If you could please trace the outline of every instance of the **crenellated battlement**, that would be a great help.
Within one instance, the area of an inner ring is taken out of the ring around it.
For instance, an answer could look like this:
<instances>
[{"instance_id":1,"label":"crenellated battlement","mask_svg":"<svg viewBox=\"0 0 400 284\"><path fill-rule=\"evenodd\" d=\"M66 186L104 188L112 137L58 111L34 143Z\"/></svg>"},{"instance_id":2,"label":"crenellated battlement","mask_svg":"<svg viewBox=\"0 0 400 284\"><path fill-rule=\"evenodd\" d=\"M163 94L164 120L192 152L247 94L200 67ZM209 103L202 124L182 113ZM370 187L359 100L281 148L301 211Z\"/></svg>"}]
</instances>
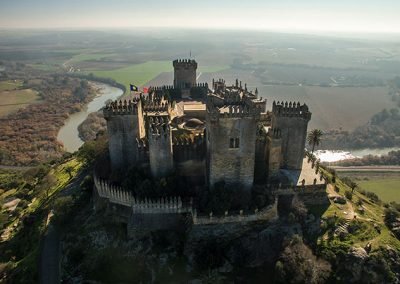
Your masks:
<instances>
[{"instance_id":1,"label":"crenellated battlement","mask_svg":"<svg viewBox=\"0 0 400 284\"><path fill-rule=\"evenodd\" d=\"M300 105L300 103L298 102L278 102L273 101L272 111L273 113L274 114L278 116L295 117L301 117L308 120L311 118L311 114L307 105L306 104Z\"/></svg>"},{"instance_id":2,"label":"crenellated battlement","mask_svg":"<svg viewBox=\"0 0 400 284\"><path fill-rule=\"evenodd\" d=\"M252 116L257 117L260 115L261 111L259 108L241 103L239 104L225 105L221 107L215 106L210 100L207 104L207 110L209 114L211 119L213 120L221 118L233 118L250 117Z\"/></svg>"},{"instance_id":3,"label":"crenellated battlement","mask_svg":"<svg viewBox=\"0 0 400 284\"><path fill-rule=\"evenodd\" d=\"M197 84L191 87L193 88L208 88L208 83L196 83Z\"/></svg>"},{"instance_id":4,"label":"crenellated battlement","mask_svg":"<svg viewBox=\"0 0 400 284\"><path fill-rule=\"evenodd\" d=\"M150 122L149 125L148 129L149 139L152 139L156 137L168 137L170 134L170 127L168 123L164 123Z\"/></svg>"},{"instance_id":5,"label":"crenellated battlement","mask_svg":"<svg viewBox=\"0 0 400 284\"><path fill-rule=\"evenodd\" d=\"M268 136L274 139L281 139L282 137L282 133L280 129L276 128L270 128L268 132Z\"/></svg>"},{"instance_id":6,"label":"crenellated battlement","mask_svg":"<svg viewBox=\"0 0 400 284\"><path fill-rule=\"evenodd\" d=\"M143 111L146 112L169 112L170 108L169 104L167 101L155 100L148 100L144 103L143 107Z\"/></svg>"},{"instance_id":7,"label":"crenellated battlement","mask_svg":"<svg viewBox=\"0 0 400 284\"><path fill-rule=\"evenodd\" d=\"M133 115L131 114L137 115L138 113L138 104L140 99L135 99L131 100L119 100L112 102L106 106L103 110L103 113L105 118L116 115Z\"/></svg>"},{"instance_id":8,"label":"crenellated battlement","mask_svg":"<svg viewBox=\"0 0 400 284\"><path fill-rule=\"evenodd\" d=\"M137 146L138 149L141 150L146 150L148 147L148 143L147 139L143 138L142 139L136 138Z\"/></svg>"},{"instance_id":9,"label":"crenellated battlement","mask_svg":"<svg viewBox=\"0 0 400 284\"><path fill-rule=\"evenodd\" d=\"M152 91L158 91L171 90L176 88L172 85L162 85L164 86L160 86L152 87L154 86L149 87L149 94Z\"/></svg>"},{"instance_id":10,"label":"crenellated battlement","mask_svg":"<svg viewBox=\"0 0 400 284\"><path fill-rule=\"evenodd\" d=\"M182 67L186 68L191 67L197 69L197 62L193 59L177 59L173 61L173 67L176 68Z\"/></svg>"},{"instance_id":11,"label":"crenellated battlement","mask_svg":"<svg viewBox=\"0 0 400 284\"><path fill-rule=\"evenodd\" d=\"M94 179L95 188L97 192L100 197L108 199L112 203L131 207L135 214L136 213L156 214L163 213L167 214L170 213L179 213L192 212L192 200L188 203L183 203L181 197L163 197L155 199L145 198L138 198L133 195L133 193L125 190L120 187L109 184L107 181L98 179L96 176Z\"/></svg>"},{"instance_id":12,"label":"crenellated battlement","mask_svg":"<svg viewBox=\"0 0 400 284\"><path fill-rule=\"evenodd\" d=\"M204 135L197 135L199 136L195 136L194 139L193 139L189 137L185 138L186 137L174 137L173 140L173 145L176 146L196 146L201 145L205 142L204 139Z\"/></svg>"}]
</instances>

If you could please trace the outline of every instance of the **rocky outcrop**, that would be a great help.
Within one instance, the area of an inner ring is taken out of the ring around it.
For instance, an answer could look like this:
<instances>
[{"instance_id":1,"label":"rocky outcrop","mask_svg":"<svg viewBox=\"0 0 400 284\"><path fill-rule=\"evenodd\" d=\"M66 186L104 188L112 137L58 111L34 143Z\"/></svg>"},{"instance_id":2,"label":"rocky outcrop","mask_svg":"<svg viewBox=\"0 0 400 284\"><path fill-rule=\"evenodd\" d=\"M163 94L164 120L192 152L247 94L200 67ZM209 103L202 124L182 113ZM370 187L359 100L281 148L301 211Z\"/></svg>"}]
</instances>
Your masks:
<instances>
[{"instance_id":1,"label":"rocky outcrop","mask_svg":"<svg viewBox=\"0 0 400 284\"><path fill-rule=\"evenodd\" d=\"M301 235L301 228L299 224L291 225L284 225L278 222L267 224L241 224L241 223L198 226L194 226L189 234L185 244L184 253L193 268L203 268L209 266L214 269L221 269L226 270L226 267L238 266L251 268L258 267L269 264L274 264L281 250L281 245L283 240L296 234ZM206 260L203 256L212 255L213 259Z\"/></svg>"},{"instance_id":2,"label":"rocky outcrop","mask_svg":"<svg viewBox=\"0 0 400 284\"><path fill-rule=\"evenodd\" d=\"M352 247L342 260L339 261L336 275L343 283L400 283L400 252L388 246L378 248L369 254L364 248L358 247Z\"/></svg>"}]
</instances>

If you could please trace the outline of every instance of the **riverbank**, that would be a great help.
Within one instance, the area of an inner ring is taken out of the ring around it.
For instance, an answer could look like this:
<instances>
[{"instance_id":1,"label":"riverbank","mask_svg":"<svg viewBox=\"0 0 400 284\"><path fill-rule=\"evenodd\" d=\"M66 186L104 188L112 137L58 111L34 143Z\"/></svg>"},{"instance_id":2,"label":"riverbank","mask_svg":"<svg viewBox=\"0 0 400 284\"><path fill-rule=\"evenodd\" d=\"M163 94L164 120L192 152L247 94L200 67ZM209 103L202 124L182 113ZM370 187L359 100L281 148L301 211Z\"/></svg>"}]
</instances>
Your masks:
<instances>
[{"instance_id":1,"label":"riverbank","mask_svg":"<svg viewBox=\"0 0 400 284\"><path fill-rule=\"evenodd\" d=\"M36 91L40 94L41 99L40 103L32 104L13 113L4 118L0 119L0 165L11 166L32 166L51 161L60 158L64 153L62 145L57 139L58 130L64 125L65 120L72 114L81 111L84 105L91 101L95 95L93 90L86 80L82 80L65 75L53 76L42 75L39 77L27 80L24 86Z\"/></svg>"},{"instance_id":2,"label":"riverbank","mask_svg":"<svg viewBox=\"0 0 400 284\"><path fill-rule=\"evenodd\" d=\"M58 132L57 139L58 141L62 142L64 150L68 152L73 152L79 149L79 148L84 142L81 138L79 134L78 127L85 121L89 114L97 111L104 107L108 100L114 100L123 95L123 90L106 84L95 82L90 82L90 83L96 91L96 96L79 112L70 115Z\"/></svg>"},{"instance_id":3,"label":"riverbank","mask_svg":"<svg viewBox=\"0 0 400 284\"><path fill-rule=\"evenodd\" d=\"M314 152L315 156L322 162L330 163L364 157L369 155L378 156L386 155L392 151L396 151L400 150L400 147L393 147L389 148L379 148L371 149L369 148L353 150L318 150Z\"/></svg>"}]
</instances>

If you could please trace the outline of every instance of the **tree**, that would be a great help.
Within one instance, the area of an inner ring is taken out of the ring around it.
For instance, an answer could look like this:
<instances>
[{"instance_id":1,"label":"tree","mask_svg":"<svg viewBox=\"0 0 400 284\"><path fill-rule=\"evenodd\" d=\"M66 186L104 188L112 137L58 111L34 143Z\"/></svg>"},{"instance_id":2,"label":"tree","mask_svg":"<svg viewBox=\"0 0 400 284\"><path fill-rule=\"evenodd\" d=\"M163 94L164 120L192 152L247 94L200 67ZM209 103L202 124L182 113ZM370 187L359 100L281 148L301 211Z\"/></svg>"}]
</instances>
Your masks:
<instances>
[{"instance_id":1,"label":"tree","mask_svg":"<svg viewBox=\"0 0 400 284\"><path fill-rule=\"evenodd\" d=\"M72 174L74 170L74 167L70 166L68 166L65 168L65 172L69 175L69 179L72 179Z\"/></svg>"},{"instance_id":2,"label":"tree","mask_svg":"<svg viewBox=\"0 0 400 284\"><path fill-rule=\"evenodd\" d=\"M350 185L351 191L351 193L354 193L355 188L359 187L358 186L358 185L356 182L352 181L351 181L349 187Z\"/></svg>"},{"instance_id":3,"label":"tree","mask_svg":"<svg viewBox=\"0 0 400 284\"><path fill-rule=\"evenodd\" d=\"M307 137L307 141L309 145L312 145L312 153L314 152L315 146L317 146L320 144L323 133L320 129L313 129L313 130L309 132Z\"/></svg>"}]
</instances>

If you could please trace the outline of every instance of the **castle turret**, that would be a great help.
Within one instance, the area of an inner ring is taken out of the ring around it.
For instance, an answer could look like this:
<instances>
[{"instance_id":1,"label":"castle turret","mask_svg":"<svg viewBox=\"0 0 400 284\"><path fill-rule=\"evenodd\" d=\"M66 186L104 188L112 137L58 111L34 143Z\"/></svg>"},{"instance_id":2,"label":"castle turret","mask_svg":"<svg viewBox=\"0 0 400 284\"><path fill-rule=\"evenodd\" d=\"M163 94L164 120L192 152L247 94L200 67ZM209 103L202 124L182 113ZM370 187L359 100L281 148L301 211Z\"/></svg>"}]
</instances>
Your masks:
<instances>
[{"instance_id":1,"label":"castle turret","mask_svg":"<svg viewBox=\"0 0 400 284\"><path fill-rule=\"evenodd\" d=\"M142 117L141 101L139 99L131 101L115 101L106 106L103 111L107 124L107 129L109 140L109 150L112 168L114 170L128 167L137 164L139 159L138 154L138 148L137 141L144 136L143 115Z\"/></svg>"},{"instance_id":2,"label":"castle turret","mask_svg":"<svg viewBox=\"0 0 400 284\"><path fill-rule=\"evenodd\" d=\"M219 79L218 83L214 81L214 93L208 97L206 118L207 132L207 167L208 183L210 187L214 186L216 182L223 181L228 184L237 184L247 189L252 187L254 180L254 175L257 123L261 110L246 97L250 94L245 94L243 90L238 90L235 86L231 87L227 87L223 81Z\"/></svg>"},{"instance_id":3,"label":"castle turret","mask_svg":"<svg viewBox=\"0 0 400 284\"><path fill-rule=\"evenodd\" d=\"M172 138L171 129L169 125L169 120L167 116L163 117L159 117L149 117L147 134L148 140L149 151L151 172L154 178L158 178L165 177L173 171L173 161Z\"/></svg>"},{"instance_id":4,"label":"castle turret","mask_svg":"<svg viewBox=\"0 0 400 284\"><path fill-rule=\"evenodd\" d=\"M189 89L196 86L196 77L197 63L195 60L189 59L178 59L173 61L174 73L174 87L177 88L185 89Z\"/></svg>"},{"instance_id":5,"label":"castle turret","mask_svg":"<svg viewBox=\"0 0 400 284\"><path fill-rule=\"evenodd\" d=\"M279 133L282 144L281 150L282 154L281 167L287 169L298 170L302 168L308 123L312 117L306 104L301 105L297 102L273 102L271 124L273 129Z\"/></svg>"}]
</instances>

